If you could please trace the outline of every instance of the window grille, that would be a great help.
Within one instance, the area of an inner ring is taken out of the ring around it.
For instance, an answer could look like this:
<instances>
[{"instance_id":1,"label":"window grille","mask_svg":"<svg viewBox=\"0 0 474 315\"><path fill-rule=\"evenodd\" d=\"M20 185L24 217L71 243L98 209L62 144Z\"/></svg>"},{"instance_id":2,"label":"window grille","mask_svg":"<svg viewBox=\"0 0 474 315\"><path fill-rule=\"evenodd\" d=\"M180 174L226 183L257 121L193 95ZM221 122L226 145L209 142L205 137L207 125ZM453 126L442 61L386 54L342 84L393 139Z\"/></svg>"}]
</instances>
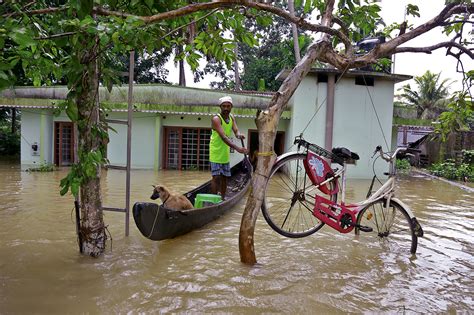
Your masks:
<instances>
[{"instance_id":1,"label":"window grille","mask_svg":"<svg viewBox=\"0 0 474 315\"><path fill-rule=\"evenodd\" d=\"M179 130L171 130L168 132L167 151L167 168L170 169L178 169L179 167Z\"/></svg>"},{"instance_id":2,"label":"window grille","mask_svg":"<svg viewBox=\"0 0 474 315\"><path fill-rule=\"evenodd\" d=\"M166 142L166 147L165 168L168 169L195 170L209 170L209 142L211 131L210 129L196 128L176 128L171 127L165 128Z\"/></svg>"},{"instance_id":3,"label":"window grille","mask_svg":"<svg viewBox=\"0 0 474 315\"><path fill-rule=\"evenodd\" d=\"M210 129L200 129L199 140L199 161L198 165L199 169L208 170L210 169L209 158L209 143L210 139L211 131Z\"/></svg>"}]
</instances>

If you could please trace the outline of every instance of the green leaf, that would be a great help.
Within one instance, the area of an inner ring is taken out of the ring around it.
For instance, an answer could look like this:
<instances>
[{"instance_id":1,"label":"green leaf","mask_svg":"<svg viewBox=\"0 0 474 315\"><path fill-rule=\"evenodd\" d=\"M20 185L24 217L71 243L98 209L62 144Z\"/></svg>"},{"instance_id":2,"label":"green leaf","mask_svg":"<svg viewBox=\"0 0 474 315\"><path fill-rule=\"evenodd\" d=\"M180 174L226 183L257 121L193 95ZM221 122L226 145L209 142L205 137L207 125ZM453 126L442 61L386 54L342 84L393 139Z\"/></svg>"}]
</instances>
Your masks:
<instances>
[{"instance_id":1,"label":"green leaf","mask_svg":"<svg viewBox=\"0 0 474 315\"><path fill-rule=\"evenodd\" d=\"M146 5L150 8L152 8L154 3L154 0L145 0Z\"/></svg>"},{"instance_id":2,"label":"green leaf","mask_svg":"<svg viewBox=\"0 0 474 315\"><path fill-rule=\"evenodd\" d=\"M63 186L61 183L61 187L62 187L60 191L60 195L63 196L68 192L69 188L68 182L67 184L66 182Z\"/></svg>"},{"instance_id":3,"label":"green leaf","mask_svg":"<svg viewBox=\"0 0 474 315\"><path fill-rule=\"evenodd\" d=\"M76 103L72 101L69 101L67 105L66 112L67 116L69 117L71 121L76 122L78 119L79 115L78 113L78 109Z\"/></svg>"},{"instance_id":4,"label":"green leaf","mask_svg":"<svg viewBox=\"0 0 474 315\"><path fill-rule=\"evenodd\" d=\"M115 44L119 43L120 39L120 33L118 32L114 32L112 35L112 40Z\"/></svg>"},{"instance_id":5,"label":"green leaf","mask_svg":"<svg viewBox=\"0 0 474 315\"><path fill-rule=\"evenodd\" d=\"M311 4L312 1L310 0L306 0L305 2L304 9L304 13L309 13L311 10L311 6L312 2Z\"/></svg>"},{"instance_id":6,"label":"green leaf","mask_svg":"<svg viewBox=\"0 0 474 315\"><path fill-rule=\"evenodd\" d=\"M93 6L93 0L81 0L79 1L78 2L78 16L81 20L82 19L88 15L91 15Z\"/></svg>"},{"instance_id":7,"label":"green leaf","mask_svg":"<svg viewBox=\"0 0 474 315\"><path fill-rule=\"evenodd\" d=\"M95 24L95 22L93 18L89 15L87 15L80 21L79 26L84 28Z\"/></svg>"},{"instance_id":8,"label":"green leaf","mask_svg":"<svg viewBox=\"0 0 474 315\"><path fill-rule=\"evenodd\" d=\"M40 75L35 73L33 77L33 84L36 88L37 87L41 85L41 79Z\"/></svg>"},{"instance_id":9,"label":"green leaf","mask_svg":"<svg viewBox=\"0 0 474 315\"><path fill-rule=\"evenodd\" d=\"M411 15L416 17L420 17L419 10L418 6L412 4L408 4L406 8L406 13L407 15Z\"/></svg>"},{"instance_id":10,"label":"green leaf","mask_svg":"<svg viewBox=\"0 0 474 315\"><path fill-rule=\"evenodd\" d=\"M250 47L254 46L253 45L253 42L251 38L247 33L243 33L241 36L242 41L247 45Z\"/></svg>"},{"instance_id":11,"label":"green leaf","mask_svg":"<svg viewBox=\"0 0 474 315\"><path fill-rule=\"evenodd\" d=\"M85 166L85 173L87 178L93 178L96 174L96 170L95 166L91 163L90 163Z\"/></svg>"},{"instance_id":12,"label":"green leaf","mask_svg":"<svg viewBox=\"0 0 474 315\"><path fill-rule=\"evenodd\" d=\"M2 71L0 71L0 79L7 80L9 79L7 75Z\"/></svg>"},{"instance_id":13,"label":"green leaf","mask_svg":"<svg viewBox=\"0 0 474 315\"><path fill-rule=\"evenodd\" d=\"M11 34L10 36L13 41L18 44L18 45L27 47L30 46L35 46L36 44L35 40L34 40L32 35L29 31L24 28L18 28L20 29L15 29Z\"/></svg>"},{"instance_id":14,"label":"green leaf","mask_svg":"<svg viewBox=\"0 0 474 315\"><path fill-rule=\"evenodd\" d=\"M75 196L73 197L77 197L78 193L79 193L80 183L79 181L75 180L74 180L71 185L71 193Z\"/></svg>"},{"instance_id":15,"label":"green leaf","mask_svg":"<svg viewBox=\"0 0 474 315\"><path fill-rule=\"evenodd\" d=\"M111 93L111 92L113 88L113 81L109 79L105 80L104 80L106 84L106 87L109 93Z\"/></svg>"},{"instance_id":16,"label":"green leaf","mask_svg":"<svg viewBox=\"0 0 474 315\"><path fill-rule=\"evenodd\" d=\"M12 65L2 62L0 62L0 71L4 71L12 69L13 67Z\"/></svg>"}]
</instances>

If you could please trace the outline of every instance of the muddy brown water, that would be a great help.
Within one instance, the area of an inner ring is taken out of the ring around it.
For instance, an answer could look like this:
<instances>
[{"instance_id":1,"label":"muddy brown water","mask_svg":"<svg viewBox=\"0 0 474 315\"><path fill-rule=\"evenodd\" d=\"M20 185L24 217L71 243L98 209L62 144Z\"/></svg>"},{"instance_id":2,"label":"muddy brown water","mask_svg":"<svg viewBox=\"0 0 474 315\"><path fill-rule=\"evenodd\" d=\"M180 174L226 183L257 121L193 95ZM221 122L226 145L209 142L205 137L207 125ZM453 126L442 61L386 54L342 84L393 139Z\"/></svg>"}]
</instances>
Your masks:
<instances>
[{"instance_id":1,"label":"muddy brown water","mask_svg":"<svg viewBox=\"0 0 474 315\"><path fill-rule=\"evenodd\" d=\"M235 313L244 314L267 313L421 313L471 313L474 309L474 227L474 195L442 182L421 177L405 177L398 180L398 196L411 206L425 230L425 237L420 239L416 256L372 250L365 244L357 241L353 234L338 234L326 226L314 235L300 239L288 239L274 233L259 214L254 241L259 264L251 267L239 263L238 234L245 199L230 213L201 229L175 239L157 242L143 238L131 218L130 237L124 236L124 214L105 212L105 219L113 238L112 247L109 241L106 254L97 259L82 256L77 252L72 197L59 197L58 183L68 170L45 173L29 173L21 170L18 162L0 160L0 314L193 313ZM164 183L177 191L184 192L210 178L208 172L192 172L137 170L132 172L131 201L148 201L152 184ZM125 174L120 171L104 172L103 185L104 204L108 206L124 206ZM369 181L353 180L349 182L349 199L364 198Z\"/></svg>"}]
</instances>

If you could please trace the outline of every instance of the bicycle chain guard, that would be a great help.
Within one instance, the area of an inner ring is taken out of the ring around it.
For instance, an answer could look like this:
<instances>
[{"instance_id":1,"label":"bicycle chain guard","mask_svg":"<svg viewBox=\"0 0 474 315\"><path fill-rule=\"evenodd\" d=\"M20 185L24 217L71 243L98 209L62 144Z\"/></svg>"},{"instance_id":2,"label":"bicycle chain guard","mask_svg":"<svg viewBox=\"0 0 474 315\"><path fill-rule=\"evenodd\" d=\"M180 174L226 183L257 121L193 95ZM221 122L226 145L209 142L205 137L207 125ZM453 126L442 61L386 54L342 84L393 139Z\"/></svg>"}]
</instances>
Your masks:
<instances>
[{"instance_id":1,"label":"bicycle chain guard","mask_svg":"<svg viewBox=\"0 0 474 315\"><path fill-rule=\"evenodd\" d=\"M329 164L323 158L316 154L310 151L308 151L306 158L303 162L306 172L314 185L318 185L325 181L329 178L334 176L334 172ZM334 179L335 186L333 190L330 189L327 183L318 187L319 190L328 195L332 195L338 193L339 190L338 185L338 180Z\"/></svg>"},{"instance_id":2,"label":"bicycle chain guard","mask_svg":"<svg viewBox=\"0 0 474 315\"><path fill-rule=\"evenodd\" d=\"M315 195L315 205L313 211L313 215L326 224L330 226L338 231L342 233L347 233L352 231L354 227L356 220L356 213L359 211L355 205L353 210L351 206L345 206L334 202L318 195Z\"/></svg>"}]
</instances>

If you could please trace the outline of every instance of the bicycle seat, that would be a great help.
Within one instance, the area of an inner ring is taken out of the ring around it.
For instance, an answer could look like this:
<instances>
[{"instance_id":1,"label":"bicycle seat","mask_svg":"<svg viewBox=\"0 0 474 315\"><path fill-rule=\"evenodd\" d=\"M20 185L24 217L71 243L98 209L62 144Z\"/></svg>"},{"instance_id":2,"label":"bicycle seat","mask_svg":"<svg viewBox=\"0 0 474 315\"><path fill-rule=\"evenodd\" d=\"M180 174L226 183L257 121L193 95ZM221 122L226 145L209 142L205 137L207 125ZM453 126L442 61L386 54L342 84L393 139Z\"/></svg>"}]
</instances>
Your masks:
<instances>
[{"instance_id":1,"label":"bicycle seat","mask_svg":"<svg viewBox=\"0 0 474 315\"><path fill-rule=\"evenodd\" d=\"M332 153L338 157L345 160L351 159L354 160L359 160L359 156L357 153L353 152L352 153L349 149L342 147L337 147L339 148L334 148L332 149Z\"/></svg>"}]
</instances>

